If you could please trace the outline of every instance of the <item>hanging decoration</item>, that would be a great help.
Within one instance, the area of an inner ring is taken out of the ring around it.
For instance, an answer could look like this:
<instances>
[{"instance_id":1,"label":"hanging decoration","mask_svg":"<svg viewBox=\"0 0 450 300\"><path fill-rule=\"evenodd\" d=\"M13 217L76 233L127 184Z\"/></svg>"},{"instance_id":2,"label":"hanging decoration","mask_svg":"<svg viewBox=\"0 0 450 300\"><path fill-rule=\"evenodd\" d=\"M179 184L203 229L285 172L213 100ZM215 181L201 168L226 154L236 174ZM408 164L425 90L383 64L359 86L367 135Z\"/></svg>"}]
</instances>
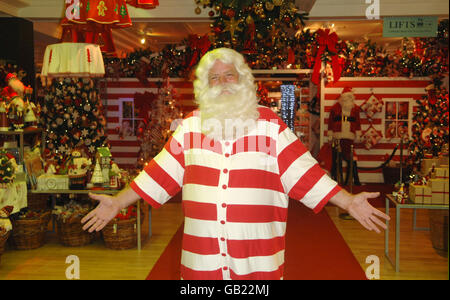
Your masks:
<instances>
[{"instance_id":1,"label":"hanging decoration","mask_svg":"<svg viewBox=\"0 0 450 300\"><path fill-rule=\"evenodd\" d=\"M115 48L112 36L112 29L124 28L132 26L131 18L130 18L125 0L77 0L75 4L66 1L66 13L61 23L63 29L61 39L62 42L69 33L70 35L70 41L76 43L83 43L97 44L101 45L102 52L109 55L115 55Z\"/></svg>"},{"instance_id":2,"label":"hanging decoration","mask_svg":"<svg viewBox=\"0 0 450 300\"><path fill-rule=\"evenodd\" d=\"M370 125L368 129L362 134L362 138L364 147L368 150L372 149L378 143L382 137L382 133L376 130L373 126L374 125Z\"/></svg>"},{"instance_id":3,"label":"hanging decoration","mask_svg":"<svg viewBox=\"0 0 450 300\"><path fill-rule=\"evenodd\" d=\"M82 43L60 43L56 44L48 45L44 54L43 63L41 74L42 85L45 86L50 82L52 78L63 77L103 77L105 73L104 63L102 54L98 45Z\"/></svg>"},{"instance_id":4,"label":"hanging decoration","mask_svg":"<svg viewBox=\"0 0 450 300\"><path fill-rule=\"evenodd\" d=\"M363 112L365 112L369 122L371 123L373 122L373 118L375 114L381 112L384 104L382 100L377 98L373 93L373 90L372 93L367 100L366 99L360 107Z\"/></svg>"},{"instance_id":5,"label":"hanging decoration","mask_svg":"<svg viewBox=\"0 0 450 300\"><path fill-rule=\"evenodd\" d=\"M336 46L339 38L335 32L330 32L330 29L320 29L316 31L317 38L317 42L319 47L317 52L311 80L314 84L318 85L320 80L320 71L322 67L322 57L326 50L331 54L331 66L333 73L333 82L337 82L341 76L341 67L339 63Z\"/></svg>"}]
</instances>

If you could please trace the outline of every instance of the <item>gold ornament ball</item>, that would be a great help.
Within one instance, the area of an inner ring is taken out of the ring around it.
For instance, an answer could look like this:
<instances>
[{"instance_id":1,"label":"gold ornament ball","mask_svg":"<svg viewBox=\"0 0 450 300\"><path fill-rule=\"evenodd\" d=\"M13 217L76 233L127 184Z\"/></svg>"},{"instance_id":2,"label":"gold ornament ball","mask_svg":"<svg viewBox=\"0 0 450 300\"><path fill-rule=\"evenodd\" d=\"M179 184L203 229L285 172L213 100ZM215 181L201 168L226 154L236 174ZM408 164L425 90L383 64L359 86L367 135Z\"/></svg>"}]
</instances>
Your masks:
<instances>
[{"instance_id":1,"label":"gold ornament ball","mask_svg":"<svg viewBox=\"0 0 450 300\"><path fill-rule=\"evenodd\" d=\"M202 8L198 7L195 9L195 13L197 14L201 14L201 9Z\"/></svg>"}]
</instances>

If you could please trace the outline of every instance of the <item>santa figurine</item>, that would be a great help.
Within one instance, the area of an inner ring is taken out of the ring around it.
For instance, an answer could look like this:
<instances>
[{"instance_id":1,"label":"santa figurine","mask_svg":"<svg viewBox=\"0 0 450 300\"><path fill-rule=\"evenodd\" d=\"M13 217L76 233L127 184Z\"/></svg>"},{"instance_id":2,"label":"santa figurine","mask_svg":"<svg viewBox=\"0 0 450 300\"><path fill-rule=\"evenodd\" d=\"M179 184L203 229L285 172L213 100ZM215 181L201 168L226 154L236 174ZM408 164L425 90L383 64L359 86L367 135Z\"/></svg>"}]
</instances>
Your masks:
<instances>
[{"instance_id":1,"label":"santa figurine","mask_svg":"<svg viewBox=\"0 0 450 300\"><path fill-rule=\"evenodd\" d=\"M6 96L8 102L7 107L9 115L10 122L13 126L14 130L18 131L22 131L24 126L24 115L25 103L23 99L24 95L25 87L22 82L18 79L16 75L12 73L9 73L6 78L8 86L4 88L2 94Z\"/></svg>"},{"instance_id":2,"label":"santa figurine","mask_svg":"<svg viewBox=\"0 0 450 300\"><path fill-rule=\"evenodd\" d=\"M331 173L332 177L336 180L337 176L337 163L341 164L342 161L337 162L338 153L347 162L347 166L349 166L353 159L353 167L352 165L354 184L356 185L360 185L356 160L351 157L354 153L351 153L351 146L361 138L360 108L355 103L355 97L350 88L346 87L340 96L337 103L332 106L329 116L328 127L328 137L332 144L333 152L332 158L333 162ZM350 173L350 166L347 170L347 174L344 185L347 185ZM339 169L342 170L342 165L339 165Z\"/></svg>"}]
</instances>

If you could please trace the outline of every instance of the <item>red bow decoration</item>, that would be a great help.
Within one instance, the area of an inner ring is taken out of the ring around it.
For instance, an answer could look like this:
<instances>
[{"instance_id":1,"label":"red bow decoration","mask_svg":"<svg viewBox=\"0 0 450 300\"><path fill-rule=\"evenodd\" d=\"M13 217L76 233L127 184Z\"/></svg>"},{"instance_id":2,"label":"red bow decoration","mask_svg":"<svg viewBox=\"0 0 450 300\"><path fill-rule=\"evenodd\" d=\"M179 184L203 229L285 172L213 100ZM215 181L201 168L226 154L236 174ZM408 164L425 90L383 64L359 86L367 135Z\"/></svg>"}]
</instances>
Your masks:
<instances>
[{"instance_id":1,"label":"red bow decoration","mask_svg":"<svg viewBox=\"0 0 450 300\"><path fill-rule=\"evenodd\" d=\"M326 49L332 53L332 64L331 64L333 72L334 82L337 82L341 76L341 72L342 70L339 61L337 53L336 45L338 41L338 35L334 32L330 33L330 29L320 29L316 32L318 36L317 39L319 46L319 48L316 56L315 63L313 70L312 79L311 79L314 84L318 85L320 80L320 72L322 59L321 58Z\"/></svg>"},{"instance_id":2,"label":"red bow decoration","mask_svg":"<svg viewBox=\"0 0 450 300\"><path fill-rule=\"evenodd\" d=\"M211 41L210 41L208 36L206 35L202 36L196 35L190 35L188 39L188 43L190 48L194 51L192 57L190 61L189 66L190 67L194 66L204 54L208 51L211 46Z\"/></svg>"},{"instance_id":3,"label":"red bow decoration","mask_svg":"<svg viewBox=\"0 0 450 300\"><path fill-rule=\"evenodd\" d=\"M146 124L148 121L148 113L152 108L152 103L156 98L157 100L157 95L153 93L149 92L145 92L143 93L135 93L134 98L134 103L135 107L138 111L138 118L142 118Z\"/></svg>"}]
</instances>

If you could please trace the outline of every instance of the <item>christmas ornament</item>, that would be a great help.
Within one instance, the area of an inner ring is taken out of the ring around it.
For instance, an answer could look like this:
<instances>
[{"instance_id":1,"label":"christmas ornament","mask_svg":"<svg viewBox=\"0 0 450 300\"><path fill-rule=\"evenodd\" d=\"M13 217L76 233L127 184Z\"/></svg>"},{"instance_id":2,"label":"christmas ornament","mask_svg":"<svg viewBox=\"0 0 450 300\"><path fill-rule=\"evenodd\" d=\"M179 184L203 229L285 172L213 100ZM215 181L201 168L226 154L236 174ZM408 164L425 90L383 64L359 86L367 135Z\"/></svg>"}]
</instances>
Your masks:
<instances>
[{"instance_id":1,"label":"christmas ornament","mask_svg":"<svg viewBox=\"0 0 450 300\"><path fill-rule=\"evenodd\" d=\"M360 106L361 110L367 115L369 121L372 122L372 120L375 114L381 112L383 107L383 100L379 99L372 93L368 99Z\"/></svg>"},{"instance_id":2,"label":"christmas ornament","mask_svg":"<svg viewBox=\"0 0 450 300\"><path fill-rule=\"evenodd\" d=\"M370 125L368 129L363 133L362 138L364 147L368 150L372 149L378 143L382 137L382 134L378 131L371 125Z\"/></svg>"}]
</instances>

